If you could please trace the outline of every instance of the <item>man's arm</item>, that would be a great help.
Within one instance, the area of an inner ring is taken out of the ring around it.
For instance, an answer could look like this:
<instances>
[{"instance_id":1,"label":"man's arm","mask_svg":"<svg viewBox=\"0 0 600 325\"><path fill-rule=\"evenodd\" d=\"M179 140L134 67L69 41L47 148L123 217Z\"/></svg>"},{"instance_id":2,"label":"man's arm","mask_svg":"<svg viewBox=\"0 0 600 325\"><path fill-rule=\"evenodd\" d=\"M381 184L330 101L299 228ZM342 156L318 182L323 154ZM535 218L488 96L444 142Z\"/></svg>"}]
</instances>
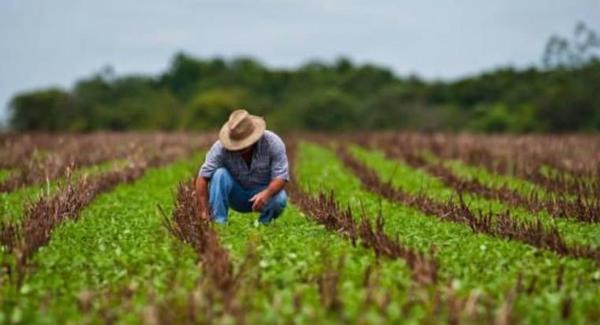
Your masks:
<instances>
[{"instance_id":1,"label":"man's arm","mask_svg":"<svg viewBox=\"0 0 600 325\"><path fill-rule=\"evenodd\" d=\"M266 189L258 193L252 197L249 201L253 202L252 209L254 211L261 211L264 206L269 200L272 197L284 188L287 182L287 181L281 178L276 178L271 181Z\"/></svg>"},{"instance_id":2,"label":"man's arm","mask_svg":"<svg viewBox=\"0 0 600 325\"><path fill-rule=\"evenodd\" d=\"M271 139L271 181L266 189L262 191L249 200L253 202L252 210L256 211L260 211L264 205L268 202L270 198L282 190L289 179L288 167L288 162L285 145L279 136L275 135Z\"/></svg>"},{"instance_id":3,"label":"man's arm","mask_svg":"<svg viewBox=\"0 0 600 325\"><path fill-rule=\"evenodd\" d=\"M210 215L210 210L208 202L208 179L199 175L196 180L196 189L198 204L199 212L201 217L208 220Z\"/></svg>"}]
</instances>

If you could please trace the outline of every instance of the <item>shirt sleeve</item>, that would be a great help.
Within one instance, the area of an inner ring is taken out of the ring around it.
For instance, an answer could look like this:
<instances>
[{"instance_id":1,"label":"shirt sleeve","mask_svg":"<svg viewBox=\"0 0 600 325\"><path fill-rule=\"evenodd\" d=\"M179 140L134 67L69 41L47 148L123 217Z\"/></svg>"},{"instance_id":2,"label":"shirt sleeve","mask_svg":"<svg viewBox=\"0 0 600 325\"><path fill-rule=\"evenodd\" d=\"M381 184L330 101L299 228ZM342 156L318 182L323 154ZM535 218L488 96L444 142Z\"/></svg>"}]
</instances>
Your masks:
<instances>
[{"instance_id":1,"label":"shirt sleeve","mask_svg":"<svg viewBox=\"0 0 600 325\"><path fill-rule=\"evenodd\" d=\"M212 146L210 150L207 152L205 160L200 169L198 175L199 176L210 179L214 173L218 168L223 167L223 148L220 142L216 141Z\"/></svg>"},{"instance_id":2,"label":"shirt sleeve","mask_svg":"<svg viewBox=\"0 0 600 325\"><path fill-rule=\"evenodd\" d=\"M290 181L288 167L289 169L285 145L281 138L276 135L274 135L271 140L271 151L272 149L271 158L271 180L278 178L288 181Z\"/></svg>"}]
</instances>

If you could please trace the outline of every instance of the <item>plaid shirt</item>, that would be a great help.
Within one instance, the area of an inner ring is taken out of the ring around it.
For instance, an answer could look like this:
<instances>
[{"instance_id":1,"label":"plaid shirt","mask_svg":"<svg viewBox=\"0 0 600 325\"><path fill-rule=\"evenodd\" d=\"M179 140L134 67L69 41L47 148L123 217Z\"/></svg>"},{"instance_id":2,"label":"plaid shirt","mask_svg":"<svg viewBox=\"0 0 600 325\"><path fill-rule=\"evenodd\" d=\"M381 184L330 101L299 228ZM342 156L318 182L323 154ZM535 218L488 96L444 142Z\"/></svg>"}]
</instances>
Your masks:
<instances>
[{"instance_id":1,"label":"plaid shirt","mask_svg":"<svg viewBox=\"0 0 600 325\"><path fill-rule=\"evenodd\" d=\"M252 189L258 187L266 187L274 178L279 178L289 181L288 162L285 146L280 137L271 131L266 130L263 135L258 141L252 157L251 165L249 168L241 156L232 152L223 147L220 141L216 141L206 155L206 158L197 175L210 179L217 168L223 167L227 169L234 179L239 182L242 187L246 189Z\"/></svg>"}]
</instances>

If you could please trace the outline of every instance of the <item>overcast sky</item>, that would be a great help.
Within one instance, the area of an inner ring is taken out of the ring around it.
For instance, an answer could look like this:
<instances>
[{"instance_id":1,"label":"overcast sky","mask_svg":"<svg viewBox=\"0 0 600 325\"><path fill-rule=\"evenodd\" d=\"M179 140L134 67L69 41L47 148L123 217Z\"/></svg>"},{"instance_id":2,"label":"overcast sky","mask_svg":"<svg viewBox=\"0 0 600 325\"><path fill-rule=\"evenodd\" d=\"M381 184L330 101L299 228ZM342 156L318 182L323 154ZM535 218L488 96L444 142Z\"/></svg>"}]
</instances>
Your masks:
<instances>
[{"instance_id":1,"label":"overcast sky","mask_svg":"<svg viewBox=\"0 0 600 325\"><path fill-rule=\"evenodd\" d=\"M158 73L165 69L174 53L180 50L201 57L250 55L273 67L295 67L311 59L331 60L342 54L358 62L371 62L387 66L399 74L415 73L427 78L457 78L501 65L513 64L520 67L539 63L546 40L553 32L569 36L577 21L583 21L596 30L600 30L600 0L302 0L103 0L99 1L71 0L0 0L0 116L4 116L8 101L15 92L52 86L71 87L74 81L98 71L105 65L111 65L117 73Z\"/></svg>"}]
</instances>

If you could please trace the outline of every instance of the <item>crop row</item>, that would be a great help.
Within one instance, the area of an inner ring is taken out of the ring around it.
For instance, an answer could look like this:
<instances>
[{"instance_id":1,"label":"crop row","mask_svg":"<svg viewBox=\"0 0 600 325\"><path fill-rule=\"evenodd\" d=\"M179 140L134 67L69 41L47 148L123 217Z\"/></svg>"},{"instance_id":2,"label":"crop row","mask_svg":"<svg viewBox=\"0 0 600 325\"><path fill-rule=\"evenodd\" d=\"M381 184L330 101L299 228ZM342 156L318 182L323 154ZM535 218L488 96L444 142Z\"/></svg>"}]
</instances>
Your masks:
<instances>
[{"instance_id":1,"label":"crop row","mask_svg":"<svg viewBox=\"0 0 600 325\"><path fill-rule=\"evenodd\" d=\"M137 160L124 168L116 170L110 170L91 177L85 177L74 183L67 181L66 187L59 189L55 194L40 197L37 201L30 203L23 218L17 222L6 221L0 224L0 243L3 247L1 282L19 289L27 273L27 268L30 259L37 250L49 242L54 229L66 220L75 220L79 218L81 212L100 194L111 190L116 186L123 183L129 183L142 177L148 168L157 167L170 163L193 153L193 147L189 146L150 155L144 160Z\"/></svg>"},{"instance_id":2,"label":"crop row","mask_svg":"<svg viewBox=\"0 0 600 325\"><path fill-rule=\"evenodd\" d=\"M423 169L441 180L447 185L452 187L459 192L469 192L488 199L496 199L515 207L525 208L532 213L537 213L543 210L557 218L571 218L581 222L592 223L600 222L600 196L587 197L578 193L575 199L569 197L563 193L541 196L538 191L533 190L527 195L516 189L505 186L496 187L485 184L477 179L460 177L441 161L433 161L418 153L419 152L397 150L396 147L387 146L382 148L390 158L401 159L412 167Z\"/></svg>"},{"instance_id":3,"label":"crop row","mask_svg":"<svg viewBox=\"0 0 600 325\"><path fill-rule=\"evenodd\" d=\"M482 167L497 174L514 175L535 183L551 192L583 196L592 196L600 192L600 142L596 136L486 136L437 134L431 135L398 133L400 134L361 135L354 138L362 144L374 146L392 151L394 155L407 155L426 152L432 153L442 159L457 159L471 165Z\"/></svg>"},{"instance_id":4,"label":"crop row","mask_svg":"<svg viewBox=\"0 0 600 325\"><path fill-rule=\"evenodd\" d=\"M487 321L495 319L504 324L514 318L511 312L512 301L517 292L523 290L519 282L508 294L497 314L493 313L490 298L476 292L461 297L452 287L437 282L437 263L429 257L394 240L383 232L383 219L381 215L373 225L366 216L354 218L351 210L343 210L332 195L326 196L322 193L309 194L293 182L288 189L292 200L304 213L299 215L291 205L284 219L255 234L265 238L257 248L252 244L244 252L232 247L232 252L238 263L238 271L234 273L230 257L221 244L242 246L243 239L253 237L247 235L250 228L239 226L248 222L232 222L228 227L215 229L211 224L200 219L192 182L186 182L178 187L178 200L171 219L167 221L167 226L175 236L194 247L200 261L205 279L191 292L186 304L175 310L186 311L188 322L212 321L228 315L240 322L250 320L267 321L272 313L281 321L288 318L286 309L291 308L295 314L293 320L306 319L322 320L326 318L349 321L373 319L368 316L373 312L384 320L412 317L423 321L438 319L456 323L463 319ZM394 263L389 262L398 258L410 268L412 283L397 293L391 288L403 284L402 273L394 272ZM324 254L324 260L317 260L319 270L313 273L314 281L305 282L303 269L313 264L315 248ZM375 254L368 254L370 262L364 270L349 278L345 273L356 268L369 249ZM277 298L291 288L293 294L289 305L285 307ZM344 236L351 246L344 245L341 251L330 256L334 243L343 242ZM212 302L208 307L197 303L193 293L207 297ZM252 281L244 279L255 272L257 259L260 276ZM288 263L295 263L298 271L285 270ZM311 300L313 289L318 293L320 303ZM323 308L326 313L319 318L319 312L305 312ZM272 255L283 256L271 262L268 257ZM176 318L158 314L160 320ZM302 239L299 243L295 242L292 233ZM323 225L325 229L315 228L315 223ZM265 306L273 306L274 310L264 310ZM244 217L234 214L232 220ZM223 236L217 239L217 230ZM424 316L417 310L427 311ZM345 278L344 287L339 286ZM328 230L334 237L327 236ZM237 294L245 295L242 300ZM385 274L385 281L379 278ZM396 309L400 314L392 313Z\"/></svg>"},{"instance_id":5,"label":"crop row","mask_svg":"<svg viewBox=\"0 0 600 325\"><path fill-rule=\"evenodd\" d=\"M45 134L3 134L0 138L0 168L8 169L18 167L23 163L32 157L35 151L47 151L52 150L64 144L65 140L59 140L65 138L74 139L74 136L66 136L57 138L57 136Z\"/></svg>"},{"instance_id":6,"label":"crop row","mask_svg":"<svg viewBox=\"0 0 600 325\"><path fill-rule=\"evenodd\" d=\"M413 279L419 283L429 284L437 282L437 263L429 257L415 250L405 247L397 240L392 239L383 232L384 217L380 214L377 218L374 227L369 219L365 215L359 222L354 218L351 209L342 210L336 201L333 192L327 194L320 191L317 195L312 196L301 188L297 183L291 183L289 189L292 199L297 206L314 220L323 225L328 229L345 235L355 246L358 240L365 246L374 250L377 256L382 256L390 258L401 258L405 260L413 273ZM297 145L294 141L289 147L292 169L295 164Z\"/></svg>"},{"instance_id":7,"label":"crop row","mask_svg":"<svg viewBox=\"0 0 600 325\"><path fill-rule=\"evenodd\" d=\"M21 187L43 183L65 175L71 170L112 160L124 159L131 160L143 160L155 152L168 152L174 150L187 150L203 145L207 136L183 134L153 134L143 135L129 134L123 135L102 133L83 136L77 139L73 136L55 137L50 145L46 139L42 141L43 145L39 146L34 142L26 142L19 145L19 141L7 145L0 152L7 155L8 166L15 169L10 176L0 182L0 192L9 192ZM27 140L27 136L22 136Z\"/></svg>"},{"instance_id":8,"label":"crop row","mask_svg":"<svg viewBox=\"0 0 600 325\"><path fill-rule=\"evenodd\" d=\"M112 140L109 142L100 142L98 146L112 145L117 153L105 156L118 157L120 148L124 146L132 149L127 154L126 159L115 159L85 167L75 168L63 165L53 172L55 177L51 178L44 176L43 185L27 185L28 182L20 183L20 187L10 192L0 192L0 222L18 222L23 214L23 208L28 200L34 199L42 195L49 196L61 188L82 178L130 165L135 165L140 167L157 166L172 161L173 157L186 155L200 147L205 147L210 136L205 135L183 136L171 135L165 139L159 134L144 136L144 146L131 144L129 140L137 138L142 138L142 136L125 134L120 138L113 134L111 139L106 135L89 135L95 139ZM51 173L48 167L39 166L39 175ZM59 143L63 142L62 138L57 136L53 143ZM84 136L80 143L90 142ZM81 155L86 155L84 150ZM23 139L28 137L24 134ZM56 173L59 169L61 173Z\"/></svg>"},{"instance_id":9,"label":"crop row","mask_svg":"<svg viewBox=\"0 0 600 325\"><path fill-rule=\"evenodd\" d=\"M81 134L64 134L58 135L54 134L34 133L12 134L3 135L0 140L0 168L19 168L30 160L44 158L45 155L54 154L62 158L76 159L85 164L91 164L102 159L108 155L124 155L128 149L131 152L138 150L142 146L156 144L163 141L177 141L181 144L185 141L193 140L193 135L187 134L168 134L154 133L150 134L138 133L103 133ZM77 153L81 157L74 157Z\"/></svg>"},{"instance_id":10,"label":"crop row","mask_svg":"<svg viewBox=\"0 0 600 325\"><path fill-rule=\"evenodd\" d=\"M75 183L81 179L105 172L122 168L127 166L128 162L123 159L118 161L110 161L103 163L70 171L63 177L48 181L41 185L26 186L15 190L11 192L4 192L0 193L0 223L5 222L20 222L30 201L33 201L42 196L51 196L62 188L66 188L69 183Z\"/></svg>"},{"instance_id":11,"label":"crop row","mask_svg":"<svg viewBox=\"0 0 600 325\"><path fill-rule=\"evenodd\" d=\"M413 248L408 247L401 243L399 238L393 239L384 231L384 216L381 212L375 217L370 218L363 214L360 218L354 217L351 208L342 209L333 191L328 194L321 192L311 194L305 191L296 183L292 183L289 189L293 200L309 218L323 225L329 230L346 237L356 246L358 242L367 248L372 249L376 255L390 259L403 259L410 268L413 285L409 291L418 288L428 288L428 298L435 302L433 309L439 311L444 310L447 323L458 323L462 320L470 319L470 321L487 322L493 321L494 314L490 312L493 308L483 302L489 303L489 298L483 297L478 293L471 292L467 297L461 297L451 288L439 284L437 272L439 267L438 263L434 258L434 250L430 249L428 256ZM513 297L506 297L504 308L495 316L495 320L500 323L510 322L516 320L511 309ZM370 291L386 290L382 287L378 288L371 283ZM295 158L296 145L293 145L291 156ZM402 307L406 310L413 301ZM517 288L508 295L515 295ZM476 312L477 308L485 312ZM457 280L450 279L450 283ZM374 219L374 224L370 221ZM367 303L371 300L367 299Z\"/></svg>"},{"instance_id":12,"label":"crop row","mask_svg":"<svg viewBox=\"0 0 600 325\"><path fill-rule=\"evenodd\" d=\"M460 196L458 202L448 201L444 203L432 200L425 194L413 195L394 187L388 182L383 182L374 170L370 169L355 158L343 147L339 147L338 154L347 167L354 171L366 189L393 201L416 208L429 215L453 222L466 224L475 232L480 232L495 236L518 240L534 246L552 251L565 256L590 258L596 260L600 267L600 250L587 246L568 246L556 227L546 227L539 220L531 222L522 221L512 218L509 211L503 213L481 212L475 213L471 210Z\"/></svg>"},{"instance_id":13,"label":"crop row","mask_svg":"<svg viewBox=\"0 0 600 325\"><path fill-rule=\"evenodd\" d=\"M237 303L241 302L236 298L239 288L239 274L243 274L243 268L236 274L227 250L221 246L217 232L212 227L210 220L203 219L199 212L194 187L195 181L191 180L178 185L176 202L172 218L167 217L163 211L166 226L172 234L185 243L189 244L194 250L202 266L203 279L199 285L200 294L205 295L202 300L195 299L194 295L190 294L185 313L190 323L211 322L221 317L218 306L222 306L222 312L235 317L240 323L243 319L243 311ZM178 318L177 315L171 315L172 318ZM203 305L201 301L209 301ZM166 318L167 314L160 318Z\"/></svg>"},{"instance_id":14,"label":"crop row","mask_svg":"<svg viewBox=\"0 0 600 325\"><path fill-rule=\"evenodd\" d=\"M131 182L143 175L144 169L138 166L132 166L121 170L107 172L91 178L86 178L75 184L69 184L53 196L41 198L30 205L20 223L4 223L0 225L0 243L13 253L15 260L14 270L8 267L9 277L13 272L17 273L17 283L21 282L24 276L25 268L30 257L42 246L49 242L52 230L66 219L77 219L81 211L99 194L108 191L118 184L126 182Z\"/></svg>"},{"instance_id":15,"label":"crop row","mask_svg":"<svg viewBox=\"0 0 600 325\"><path fill-rule=\"evenodd\" d=\"M127 319L128 315L138 315L143 312L137 308L141 305L148 305L155 299L160 300L172 282L181 283L185 288L195 277L193 252L189 252L170 240L161 218L156 212L156 204L170 209L170 190L181 178L190 176L190 170L196 168L199 160L197 154L192 161L179 161L166 167L145 169L144 174L133 183L122 183L111 190L100 194L81 211L77 219L65 219L52 230L50 241L31 256L27 270L20 285L1 276L0 284L3 294L0 300L5 317L26 322L45 320L85 322L86 318L97 322L99 318L107 322L117 319Z\"/></svg>"},{"instance_id":16,"label":"crop row","mask_svg":"<svg viewBox=\"0 0 600 325\"><path fill-rule=\"evenodd\" d=\"M292 205L282 220L277 220L274 225L262 229L239 227L246 222L232 222L227 228L218 228L199 217L193 183L189 181L178 186L177 199L172 218L167 218L166 224L171 233L195 249L202 275L183 303L167 299L156 309L153 317L162 322L204 322L221 321L229 315L238 322L267 321L273 312L279 322L288 317L285 309L290 308L295 313L294 320L306 319L322 320L328 317L339 320L374 320L373 311L381 320L411 317L424 321L437 319L455 323L466 319L484 321L496 320L505 323L514 319L511 311L512 301L517 292L524 290L519 282L507 295L498 313L493 313L492 300L477 292L461 297L452 287L437 282L437 263L429 257L405 246L383 233L383 222L381 216L373 226L366 216L355 219L351 210L342 210L333 196L325 197L324 193L309 194L293 183L288 188L292 200L305 214L298 214ZM412 284L395 293L394 286L403 285L404 280L390 261L397 259L403 261L410 269ZM316 258L318 270L310 276L314 281L304 282L301 270L310 265L316 247L324 255L322 259ZM278 310L282 303L278 297L291 288L293 293L291 304ZM370 259L365 269L349 278L346 274L357 267L367 255ZM246 246L246 250L225 251L223 244L229 246L235 237L235 246ZM341 251L331 250L336 242L344 242L344 237L351 246L343 245ZM303 241L296 244L288 234L300 232ZM286 257L270 262L269 255L287 253ZM284 271L288 263L296 263L297 272ZM256 246L254 235L265 237ZM310 310L323 308L324 316ZM318 293L319 301L312 300L312 293ZM248 237L249 228L258 231ZM272 305L275 310L268 311L263 308ZM324 225L325 229L315 227L315 223ZM243 217L234 213L232 220ZM349 292L349 281L354 284ZM294 247L301 251L290 252ZM328 248L323 248L325 238ZM426 311L424 316L417 310ZM351 312L351 307L359 309ZM327 236L330 231L334 237ZM392 313L396 309L400 314Z\"/></svg>"},{"instance_id":17,"label":"crop row","mask_svg":"<svg viewBox=\"0 0 600 325\"><path fill-rule=\"evenodd\" d=\"M600 238L596 235L600 229L600 223L585 223L572 218L556 218L544 210L534 213L527 209L513 206L501 200L486 197L477 193L459 190L433 174L425 168L415 168L398 159L389 159L379 151L366 150L358 146L350 146L353 155L376 172L383 179L388 180L396 187L408 192L413 195L424 195L437 202L445 203L450 200L463 199L472 211L485 211L489 214L505 214L509 213L512 218L523 222L534 223L538 222L546 228L556 228L568 244L581 245L600 246ZM460 176L468 179L474 176L472 169L463 167ZM422 183L411 187L406 181L407 177ZM519 189L518 185L508 182L515 191ZM475 174L476 179L484 179L485 175Z\"/></svg>"},{"instance_id":18,"label":"crop row","mask_svg":"<svg viewBox=\"0 0 600 325\"><path fill-rule=\"evenodd\" d=\"M474 232L467 224L439 218L407 204L399 204L371 192L365 192L362 183L351 175L334 154L323 148L304 144L301 150L299 179L306 187L335 191L338 202L349 204L356 210L375 215L381 211L385 217L384 231L393 238L399 236L408 247L418 247L423 251L434 245L439 266L438 275L442 280L455 278L462 295L468 288L477 288L485 293L496 295L506 290L508 283L522 283L518 286L523 288L513 297L516 316L528 322L536 322L564 317L572 320L597 319L600 315L594 312L593 302L597 297L595 280L598 276L597 265L589 259L562 258L516 241ZM408 173L401 181L412 182L413 186L420 186L420 180Z\"/></svg>"},{"instance_id":19,"label":"crop row","mask_svg":"<svg viewBox=\"0 0 600 325\"><path fill-rule=\"evenodd\" d=\"M260 301L256 302L257 298L263 297L276 305L282 303L277 301L285 290L279 287L282 276L290 273L264 269L266 261L262 260L258 271L255 263L249 263L252 273L237 271L235 280L227 275L231 269L231 262L227 262L226 253L216 245L215 233L209 228L208 223L198 223L194 200L191 187L182 186L179 191L173 219L169 220L168 227L177 237L182 238L194 248L203 274L192 287L187 287L183 294L176 289L186 286L187 281L177 277L167 292L162 291L161 296L151 295L153 285L148 286L129 285L122 288L114 274L126 267L131 273L130 265L123 265L118 261L131 254L138 257L142 252L135 252L142 247L134 244L133 251L124 251L116 255L109 253L114 251L109 249L106 253L94 252L86 261L79 261L80 253L74 253L72 246L79 240L90 240L97 245L98 236L103 236L100 246L108 244L115 234L102 230L100 235L87 234L83 238L84 233L89 232L91 223L107 226L108 220L104 221L107 216L105 212L99 213L97 204L90 209L86 209L87 217L83 220L61 228L62 235L51 243L52 251L41 250L38 255L38 269L25 284L27 290L42 294L62 292L61 305L57 306L53 303L50 312L58 319L77 319L93 313L105 321L125 320L129 317L149 322L155 321L166 322L175 321L217 319L223 311L220 297L225 292L230 292L233 280L236 292L246 295L233 300L240 302L242 309L236 309L235 315L244 315L247 311L259 319L265 319L265 312L271 308ZM324 303L326 310L340 310L342 301L346 302L336 290L341 290L339 282L346 266L360 267L365 259L338 263L333 267L326 267L315 273L315 292ZM381 301L375 283L380 267L371 265L367 282L363 285L365 277L361 274L354 279L357 287L371 288L368 298L372 300L368 305L384 309L390 302ZM312 300L312 293L299 290L293 299L296 303L289 308L299 308L302 312L321 307ZM163 258L163 252L154 248L144 248L144 252L157 254L154 258L146 262L144 268L154 269L156 264L166 264L153 259ZM58 275L52 275L51 270L65 268L62 275L69 284L59 290L56 284L52 285ZM81 315L73 315L72 291L82 287L82 283L86 283L89 288L76 294L76 309ZM170 267L148 275L144 281L148 281L155 277L168 276ZM322 238L318 238L305 252L312 255L317 247L323 244ZM124 187L137 187L139 191L149 192L154 188L143 183ZM93 281L97 277L112 281L96 289ZM303 288L307 283L292 281L285 283L287 287ZM143 240L143 244L165 241L156 239L136 238L135 241ZM185 264L186 269L177 270L184 274L192 273L193 265ZM387 273L398 275L398 266L386 267ZM298 227L283 227L272 234L279 231L298 232ZM327 231L312 227L308 232L326 234ZM98 265L97 255L105 255L108 260ZM140 207L134 204L130 207L123 207L128 211L135 211ZM109 198L122 191L104 194L103 198ZM140 232L129 225L127 232ZM273 246L273 253L280 251L281 246ZM136 301L140 295L145 296L145 302ZM84 253L90 253L87 243L83 248ZM128 220L118 222L121 227L127 225ZM173 256L181 255L182 251L172 251ZM279 238L268 238L269 242L278 242ZM242 233L235 234L245 241L246 237ZM120 194L115 199L122 200L127 196ZM70 259L77 261L75 265L68 265ZM27 293L26 297L34 302L31 293ZM269 281L268 275L280 277ZM248 258L244 257L241 264L246 264ZM278 316L281 311L272 309ZM122 234L124 229L114 229ZM289 243L288 247L294 247L294 243ZM237 274L245 274L242 279ZM141 304L142 310L135 308ZM111 259L115 263L111 268ZM125 313L135 315L127 317ZM312 267L312 263L304 265ZM304 219L297 214L295 217ZM224 311L232 312L231 308ZM299 254L300 259L305 257ZM178 292L172 295L173 290Z\"/></svg>"},{"instance_id":20,"label":"crop row","mask_svg":"<svg viewBox=\"0 0 600 325\"><path fill-rule=\"evenodd\" d=\"M128 167L83 179L31 205L21 225L5 224L5 242L14 256L26 251L24 237L44 238L44 232L27 235L29 211L39 204L38 214L55 211L62 219L47 229L53 229L35 254L29 254L28 267L19 277L18 282L0 283L16 287L1 298L0 318L19 321L92 322L196 323L201 322L353 322L370 323L386 321L509 323L520 321L537 322L561 319L576 322L592 322L600 319L595 309L598 269L589 259L575 259L569 253L563 257L522 244L520 237L502 240L522 231L540 236L537 240L552 238L572 250L557 230L554 238L546 232L557 229L535 223L541 230L522 228L528 224L509 215L474 212L463 201L441 202L425 195L414 195L382 181L382 172L371 170L352 153L341 149L338 156L325 148L303 143L297 151L292 143L290 154L294 174L288 190L292 202L281 217L268 227L256 227L251 216L233 213L226 228L199 219L192 182L175 183L190 176L199 161L150 170L186 155L146 155ZM141 175L112 182L106 177L106 188L97 181L105 175L121 173L129 168L142 170ZM176 199L171 218L154 211L157 205L170 212L169 190L177 188ZM348 172L350 163L361 169L357 178ZM376 187L365 190L365 179ZM13 270L8 258L3 270ZM454 214L439 218L439 213Z\"/></svg>"}]
</instances>

